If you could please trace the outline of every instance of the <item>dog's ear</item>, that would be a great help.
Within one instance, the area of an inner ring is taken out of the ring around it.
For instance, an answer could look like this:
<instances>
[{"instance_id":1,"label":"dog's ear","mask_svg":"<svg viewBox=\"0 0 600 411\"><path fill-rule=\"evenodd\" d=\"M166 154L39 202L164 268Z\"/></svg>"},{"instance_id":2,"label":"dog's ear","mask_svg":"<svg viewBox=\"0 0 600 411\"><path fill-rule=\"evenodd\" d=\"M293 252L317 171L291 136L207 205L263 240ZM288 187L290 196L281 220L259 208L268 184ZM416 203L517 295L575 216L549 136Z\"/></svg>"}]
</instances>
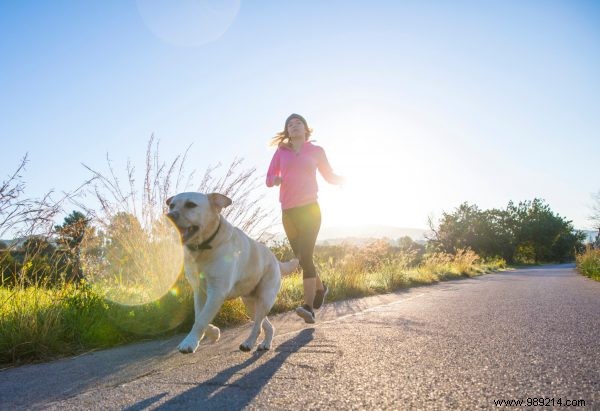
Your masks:
<instances>
[{"instance_id":1,"label":"dog's ear","mask_svg":"<svg viewBox=\"0 0 600 411\"><path fill-rule=\"evenodd\" d=\"M224 208L232 204L232 200L226 196L219 193L210 193L212 194L208 194L208 198L211 205L213 207L219 211L219 212Z\"/></svg>"},{"instance_id":2,"label":"dog's ear","mask_svg":"<svg viewBox=\"0 0 600 411\"><path fill-rule=\"evenodd\" d=\"M172 200L174 196L169 197L166 201L166 205L168 206L170 205Z\"/></svg>"}]
</instances>

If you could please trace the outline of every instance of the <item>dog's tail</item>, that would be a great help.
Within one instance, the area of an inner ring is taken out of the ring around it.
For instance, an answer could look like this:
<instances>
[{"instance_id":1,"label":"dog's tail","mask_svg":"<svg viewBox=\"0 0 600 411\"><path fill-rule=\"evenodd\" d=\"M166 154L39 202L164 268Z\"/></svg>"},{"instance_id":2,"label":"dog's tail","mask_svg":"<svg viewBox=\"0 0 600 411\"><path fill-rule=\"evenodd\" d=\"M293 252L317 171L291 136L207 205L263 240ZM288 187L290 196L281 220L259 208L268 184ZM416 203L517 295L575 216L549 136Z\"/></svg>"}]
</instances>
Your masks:
<instances>
[{"instance_id":1,"label":"dog's tail","mask_svg":"<svg viewBox=\"0 0 600 411\"><path fill-rule=\"evenodd\" d=\"M294 272L297 268L299 264L299 259L295 258L289 261L285 262L279 262L280 267L281 275L284 276L288 275Z\"/></svg>"}]
</instances>

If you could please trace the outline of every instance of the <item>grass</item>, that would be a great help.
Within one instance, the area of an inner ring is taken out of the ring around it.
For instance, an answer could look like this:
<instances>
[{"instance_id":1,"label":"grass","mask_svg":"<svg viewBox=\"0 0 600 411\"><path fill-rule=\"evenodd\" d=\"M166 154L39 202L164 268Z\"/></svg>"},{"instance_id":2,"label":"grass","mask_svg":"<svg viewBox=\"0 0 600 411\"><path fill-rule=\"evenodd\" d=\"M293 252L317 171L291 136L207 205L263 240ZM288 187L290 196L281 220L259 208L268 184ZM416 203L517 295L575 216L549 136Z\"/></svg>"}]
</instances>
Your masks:
<instances>
[{"instance_id":1,"label":"grass","mask_svg":"<svg viewBox=\"0 0 600 411\"><path fill-rule=\"evenodd\" d=\"M589 248L582 254L576 255L576 262L577 270L582 274L588 277L597 281L600 281L600 249L595 249Z\"/></svg>"},{"instance_id":2,"label":"grass","mask_svg":"<svg viewBox=\"0 0 600 411\"><path fill-rule=\"evenodd\" d=\"M49 360L122 344L181 332L189 328L193 319L193 307L191 290L181 275L167 293L155 301L137 306L131 306L115 303L106 298L107 291L86 283L51 288L35 287L0 288L0 365L8 366ZM438 253L423 257L420 264L410 266L405 254L392 251L384 246L377 245L372 248L349 250L334 257L317 254L315 259L321 276L331 289L327 301L333 301L384 293L417 285L429 284L448 279L474 276L484 272L505 268L504 260L484 262L471 251L462 251L454 255ZM283 278L280 292L271 313L287 312L302 303L302 277L297 273ZM235 325L248 321L243 304L237 299L226 302L213 322L220 327Z\"/></svg>"},{"instance_id":3,"label":"grass","mask_svg":"<svg viewBox=\"0 0 600 411\"><path fill-rule=\"evenodd\" d=\"M71 285L67 285L60 289L47 289L40 287L17 288L12 290L4 288L0 289L0 298L2 302L0 313L0 362L5 365L53 358L76 353L91 347L106 347L125 342L107 323L107 319L103 314L106 305L99 295L84 287L79 288Z\"/></svg>"}]
</instances>

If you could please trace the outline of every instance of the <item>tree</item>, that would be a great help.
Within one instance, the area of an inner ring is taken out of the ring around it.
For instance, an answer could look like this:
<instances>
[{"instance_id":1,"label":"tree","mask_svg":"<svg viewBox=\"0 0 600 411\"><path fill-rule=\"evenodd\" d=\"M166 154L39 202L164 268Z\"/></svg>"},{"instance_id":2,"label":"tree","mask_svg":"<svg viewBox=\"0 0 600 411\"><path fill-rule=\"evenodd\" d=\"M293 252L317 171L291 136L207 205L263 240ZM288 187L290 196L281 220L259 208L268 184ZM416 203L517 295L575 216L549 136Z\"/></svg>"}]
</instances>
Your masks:
<instances>
[{"instance_id":1,"label":"tree","mask_svg":"<svg viewBox=\"0 0 600 411\"><path fill-rule=\"evenodd\" d=\"M592 195L594 202L592 205L592 213L589 218L592 223L594 228L598 230L598 233L595 240L594 245L595 248L600 248L600 189L598 192Z\"/></svg>"},{"instance_id":2,"label":"tree","mask_svg":"<svg viewBox=\"0 0 600 411\"><path fill-rule=\"evenodd\" d=\"M592 205L592 213L589 218L592 222L594 224L594 228L600 230L600 189L598 192L592 195L594 202Z\"/></svg>"},{"instance_id":3,"label":"tree","mask_svg":"<svg viewBox=\"0 0 600 411\"><path fill-rule=\"evenodd\" d=\"M144 253L149 249L148 243L149 239L136 216L130 213L124 212L119 212L111 218L106 231L105 273L124 282L134 282L143 277L144 273L140 266L145 259Z\"/></svg>"},{"instance_id":4,"label":"tree","mask_svg":"<svg viewBox=\"0 0 600 411\"><path fill-rule=\"evenodd\" d=\"M56 225L55 230L58 235L58 243L63 246L69 249L76 249L81 244L89 224L89 219L82 213L78 211L72 211L64 220L62 225Z\"/></svg>"},{"instance_id":5,"label":"tree","mask_svg":"<svg viewBox=\"0 0 600 411\"><path fill-rule=\"evenodd\" d=\"M505 211L495 209L482 211L475 205L463 203L452 213L444 213L438 229L432 231L436 233L433 243L442 251L454 254L460 249L470 248L483 257L501 256L510 262L514 249L513 234Z\"/></svg>"},{"instance_id":6,"label":"tree","mask_svg":"<svg viewBox=\"0 0 600 411\"><path fill-rule=\"evenodd\" d=\"M449 253L455 253L460 249L470 248L482 257L500 256L510 263L517 262L539 262L566 261L573 258L576 251L581 250L585 234L574 230L571 222L554 213L544 201L536 198L532 201L525 201L515 205L511 200L505 210L494 209L481 211L476 205L462 204L452 213L444 213L438 228L432 230L435 234L431 242L436 248Z\"/></svg>"},{"instance_id":7,"label":"tree","mask_svg":"<svg viewBox=\"0 0 600 411\"><path fill-rule=\"evenodd\" d=\"M78 211L73 211L64 219L63 224L55 226L55 231L58 237L58 243L66 257L66 260L63 265L67 280L72 281L77 281L83 278L81 267L81 244L87 232L91 229L89 226L89 219L82 213Z\"/></svg>"},{"instance_id":8,"label":"tree","mask_svg":"<svg viewBox=\"0 0 600 411\"><path fill-rule=\"evenodd\" d=\"M476 229L478 225L478 220L481 212L476 205L470 205L465 202L458 207L453 213L443 213L442 220L437 230L435 230L436 236L434 241L444 252L454 253L459 249L465 248L474 244L477 236Z\"/></svg>"},{"instance_id":9,"label":"tree","mask_svg":"<svg viewBox=\"0 0 600 411\"><path fill-rule=\"evenodd\" d=\"M585 236L582 232L574 230L571 222L554 213L542 199L537 198L532 201L521 202L516 206L510 201L507 208L515 233L515 239L518 249L529 249L533 251L533 258L535 262L567 261L573 258L576 251L581 250ZM516 254L517 260L520 255Z\"/></svg>"}]
</instances>

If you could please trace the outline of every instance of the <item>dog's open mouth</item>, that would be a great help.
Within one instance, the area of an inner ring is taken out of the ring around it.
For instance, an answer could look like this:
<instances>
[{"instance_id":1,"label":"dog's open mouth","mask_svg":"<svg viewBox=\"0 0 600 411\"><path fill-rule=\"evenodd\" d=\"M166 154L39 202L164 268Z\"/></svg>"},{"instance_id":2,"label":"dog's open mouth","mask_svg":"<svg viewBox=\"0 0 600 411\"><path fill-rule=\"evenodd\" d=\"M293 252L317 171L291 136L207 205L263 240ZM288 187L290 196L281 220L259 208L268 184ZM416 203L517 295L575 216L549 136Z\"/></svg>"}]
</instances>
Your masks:
<instances>
[{"instance_id":1,"label":"dog's open mouth","mask_svg":"<svg viewBox=\"0 0 600 411\"><path fill-rule=\"evenodd\" d=\"M199 227L194 225L187 227L178 227L178 229L180 233L182 241L182 243L186 243L190 238L194 236L199 229Z\"/></svg>"}]
</instances>

